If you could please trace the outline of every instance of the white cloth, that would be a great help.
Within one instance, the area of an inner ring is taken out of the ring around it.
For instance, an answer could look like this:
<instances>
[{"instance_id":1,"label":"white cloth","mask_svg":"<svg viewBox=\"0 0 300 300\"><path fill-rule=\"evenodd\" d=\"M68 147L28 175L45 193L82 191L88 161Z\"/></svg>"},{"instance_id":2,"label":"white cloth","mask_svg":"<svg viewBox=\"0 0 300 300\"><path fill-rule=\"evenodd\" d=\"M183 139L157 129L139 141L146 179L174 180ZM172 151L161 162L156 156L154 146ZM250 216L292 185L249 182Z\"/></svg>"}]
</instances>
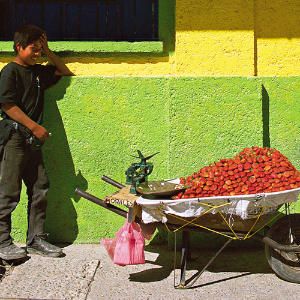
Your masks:
<instances>
[{"instance_id":1,"label":"white cloth","mask_svg":"<svg viewBox=\"0 0 300 300\"><path fill-rule=\"evenodd\" d=\"M137 200L136 203L142 207L142 219L144 223L160 222L167 223L167 215L170 214L182 217L194 217L199 216L209 209L212 209L208 212L214 214L220 211L225 214L233 215L237 215L244 219L256 218L261 212L263 208L262 214L272 213L276 211L279 205L283 204L283 203L296 202L300 193L300 188L278 192L235 196L224 196L201 198L180 199L176 200L156 199L146 199L140 196ZM219 205L223 205L218 208L210 208L219 206Z\"/></svg>"}]
</instances>

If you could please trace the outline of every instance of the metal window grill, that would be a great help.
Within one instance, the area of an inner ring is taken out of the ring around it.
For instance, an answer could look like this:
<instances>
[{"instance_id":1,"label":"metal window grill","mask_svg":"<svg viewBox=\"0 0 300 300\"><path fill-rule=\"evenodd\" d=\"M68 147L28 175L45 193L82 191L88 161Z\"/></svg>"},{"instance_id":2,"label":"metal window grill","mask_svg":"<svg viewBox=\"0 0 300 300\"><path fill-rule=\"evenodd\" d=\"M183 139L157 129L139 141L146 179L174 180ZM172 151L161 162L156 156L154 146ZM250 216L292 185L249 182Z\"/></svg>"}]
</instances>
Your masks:
<instances>
[{"instance_id":1,"label":"metal window grill","mask_svg":"<svg viewBox=\"0 0 300 300\"><path fill-rule=\"evenodd\" d=\"M46 30L48 35L49 40L116 40L121 41L158 40L158 0L48 0L0 0L0 40L11 40L16 29L23 24L34 24Z\"/></svg>"}]
</instances>

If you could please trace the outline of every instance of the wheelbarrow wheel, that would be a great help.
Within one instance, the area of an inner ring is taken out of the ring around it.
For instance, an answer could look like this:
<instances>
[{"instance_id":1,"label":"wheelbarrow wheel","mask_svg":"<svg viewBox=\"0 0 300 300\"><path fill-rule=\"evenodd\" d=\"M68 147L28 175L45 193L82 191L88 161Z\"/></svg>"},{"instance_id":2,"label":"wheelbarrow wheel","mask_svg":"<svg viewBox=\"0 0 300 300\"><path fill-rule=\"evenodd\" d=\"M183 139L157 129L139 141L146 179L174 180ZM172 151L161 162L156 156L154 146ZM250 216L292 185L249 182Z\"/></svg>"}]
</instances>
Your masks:
<instances>
[{"instance_id":1,"label":"wheelbarrow wheel","mask_svg":"<svg viewBox=\"0 0 300 300\"><path fill-rule=\"evenodd\" d=\"M284 280L295 283L300 283L300 253L280 251L272 248L269 245L265 244L265 252L267 260L270 266L277 276ZM296 245L300 245L300 214L290 214L292 215L287 215L278 220L277 222L272 225L267 234L268 237L281 244L288 245L292 244Z\"/></svg>"}]
</instances>

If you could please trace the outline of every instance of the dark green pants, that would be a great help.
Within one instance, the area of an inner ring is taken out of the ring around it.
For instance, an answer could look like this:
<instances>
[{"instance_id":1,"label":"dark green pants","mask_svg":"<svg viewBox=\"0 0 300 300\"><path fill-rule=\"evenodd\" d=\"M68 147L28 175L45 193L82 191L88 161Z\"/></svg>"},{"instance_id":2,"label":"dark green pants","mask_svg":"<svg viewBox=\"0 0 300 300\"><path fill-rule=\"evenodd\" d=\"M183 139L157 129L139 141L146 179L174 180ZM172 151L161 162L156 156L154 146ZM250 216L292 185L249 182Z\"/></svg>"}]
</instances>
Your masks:
<instances>
[{"instance_id":1,"label":"dark green pants","mask_svg":"<svg viewBox=\"0 0 300 300\"><path fill-rule=\"evenodd\" d=\"M28 219L27 244L33 240L34 236L39 235L44 233L44 225L46 214L46 205L47 207L46 195L49 188L49 181L43 163L42 152L39 150L33 150L30 146L25 143L24 139L19 132L14 132L10 139L0 152L0 247L4 247L10 244L12 241L10 234L11 230L11 214L19 202L22 184L22 179L27 187L28 203Z\"/></svg>"}]
</instances>

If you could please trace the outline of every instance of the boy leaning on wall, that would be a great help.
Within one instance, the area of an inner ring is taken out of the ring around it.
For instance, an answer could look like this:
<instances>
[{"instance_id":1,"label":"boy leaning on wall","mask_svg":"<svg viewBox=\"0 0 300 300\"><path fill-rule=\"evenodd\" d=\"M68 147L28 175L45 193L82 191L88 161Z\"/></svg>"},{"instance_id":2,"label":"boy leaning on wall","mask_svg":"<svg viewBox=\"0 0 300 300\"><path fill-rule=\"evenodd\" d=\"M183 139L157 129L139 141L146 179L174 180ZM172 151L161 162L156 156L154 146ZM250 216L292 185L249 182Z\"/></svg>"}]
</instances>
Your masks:
<instances>
[{"instance_id":1,"label":"boy leaning on wall","mask_svg":"<svg viewBox=\"0 0 300 300\"><path fill-rule=\"evenodd\" d=\"M60 248L51 244L45 240L44 225L46 214L46 196L49 186L49 182L45 170L40 146L48 139L50 133L42 126L43 114L43 91L57 82L61 76L69 76L73 75L63 62L49 49L46 34L43 30L33 25L24 25L14 34L14 48L16 55L15 59L3 68L0 75L0 100L2 120L0 122L0 258L7 260L12 260L26 257L28 252L57 258L63 254ZM28 201L28 223L26 249L20 248L14 244L10 235L11 231L11 214L16 207L20 199L22 179L27 189ZM41 56L42 51L46 56L51 64L45 66L37 63L37 59Z\"/></svg>"}]
</instances>

